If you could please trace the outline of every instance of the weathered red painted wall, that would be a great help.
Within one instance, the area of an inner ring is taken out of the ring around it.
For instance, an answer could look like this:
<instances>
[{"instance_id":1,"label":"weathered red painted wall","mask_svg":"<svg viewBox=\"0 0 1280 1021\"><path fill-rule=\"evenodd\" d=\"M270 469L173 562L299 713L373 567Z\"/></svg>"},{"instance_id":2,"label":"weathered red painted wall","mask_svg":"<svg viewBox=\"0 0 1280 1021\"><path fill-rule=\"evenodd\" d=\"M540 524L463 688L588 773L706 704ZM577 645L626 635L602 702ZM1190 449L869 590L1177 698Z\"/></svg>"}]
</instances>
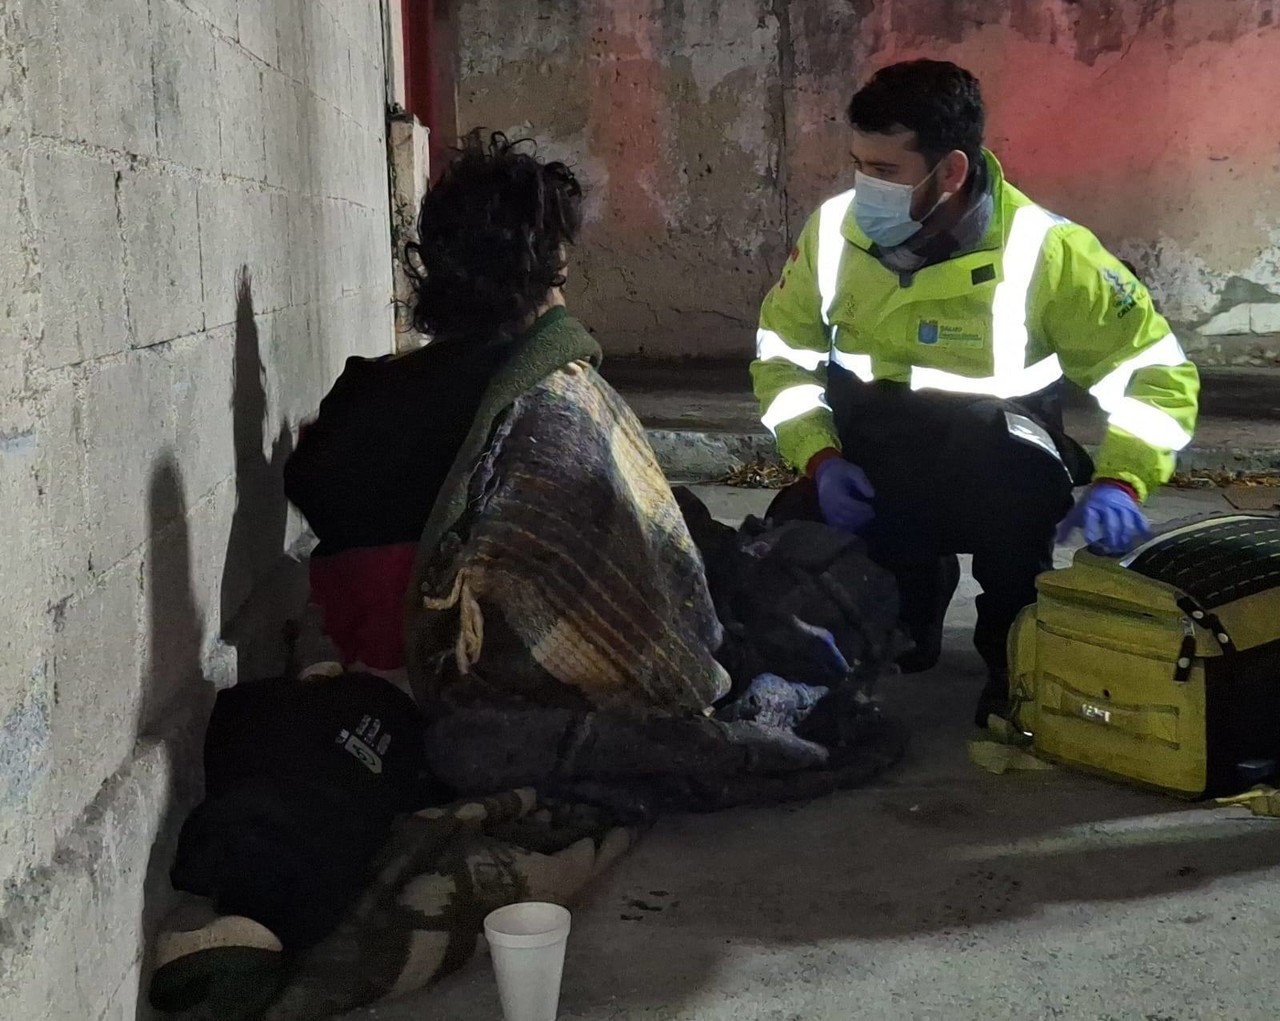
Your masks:
<instances>
[{"instance_id":1,"label":"weathered red painted wall","mask_svg":"<svg viewBox=\"0 0 1280 1021\"><path fill-rule=\"evenodd\" d=\"M807 212L825 195L849 182L844 106L857 82L883 63L921 55L956 60L980 74L991 111L989 139L1013 180L1042 203L1093 228L1144 273L1169 314L1204 360L1271 361L1280 349L1280 131L1280 0L746 0L737 4L710 0L462 0L461 122L532 133L552 152L573 158L593 190L591 222L579 260L575 302L613 351L710 355L748 352L755 307Z\"/></svg>"}]
</instances>

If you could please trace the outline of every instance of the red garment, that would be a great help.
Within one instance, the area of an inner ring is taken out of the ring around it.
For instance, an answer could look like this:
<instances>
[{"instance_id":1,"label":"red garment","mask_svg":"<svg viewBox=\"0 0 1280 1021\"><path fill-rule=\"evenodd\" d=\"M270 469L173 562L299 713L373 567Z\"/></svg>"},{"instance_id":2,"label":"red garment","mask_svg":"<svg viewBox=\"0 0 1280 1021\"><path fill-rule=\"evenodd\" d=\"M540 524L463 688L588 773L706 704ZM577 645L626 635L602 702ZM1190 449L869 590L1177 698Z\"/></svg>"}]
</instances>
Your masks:
<instances>
[{"instance_id":1,"label":"red garment","mask_svg":"<svg viewBox=\"0 0 1280 1021\"><path fill-rule=\"evenodd\" d=\"M405 666L404 616L406 596L417 551L417 543L402 543L384 546L351 548L337 553L312 557L310 567L311 597L322 609L325 632L335 644L345 665L357 663L378 670L395 670Z\"/></svg>"}]
</instances>

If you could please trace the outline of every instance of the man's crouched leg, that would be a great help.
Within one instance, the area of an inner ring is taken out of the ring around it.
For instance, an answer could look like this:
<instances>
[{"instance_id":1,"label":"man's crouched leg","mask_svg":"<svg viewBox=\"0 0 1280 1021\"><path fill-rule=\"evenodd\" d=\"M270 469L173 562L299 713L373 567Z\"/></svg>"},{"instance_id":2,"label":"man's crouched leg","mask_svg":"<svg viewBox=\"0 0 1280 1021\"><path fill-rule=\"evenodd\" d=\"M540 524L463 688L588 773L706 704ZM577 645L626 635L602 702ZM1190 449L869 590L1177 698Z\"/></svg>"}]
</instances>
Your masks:
<instances>
[{"instance_id":1,"label":"man's crouched leg","mask_svg":"<svg viewBox=\"0 0 1280 1021\"><path fill-rule=\"evenodd\" d=\"M898 659L897 663L903 674L916 674L932 669L940 659L945 616L959 584L960 570L958 559L954 554L946 554L929 563L893 569L899 591L901 621L914 645Z\"/></svg>"}]
</instances>

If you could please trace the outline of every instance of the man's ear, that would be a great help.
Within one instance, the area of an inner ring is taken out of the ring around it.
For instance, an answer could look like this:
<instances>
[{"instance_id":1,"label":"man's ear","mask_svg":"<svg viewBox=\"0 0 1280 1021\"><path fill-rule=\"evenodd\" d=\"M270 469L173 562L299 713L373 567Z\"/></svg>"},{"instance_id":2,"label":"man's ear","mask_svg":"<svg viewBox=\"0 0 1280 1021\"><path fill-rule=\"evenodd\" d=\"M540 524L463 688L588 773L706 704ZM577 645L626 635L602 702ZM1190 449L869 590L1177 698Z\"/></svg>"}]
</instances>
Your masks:
<instances>
[{"instance_id":1,"label":"man's ear","mask_svg":"<svg viewBox=\"0 0 1280 1021\"><path fill-rule=\"evenodd\" d=\"M943 159L938 169L937 176L938 184L941 191L951 194L955 194L961 191L968 179L971 163L968 157L962 150L952 150Z\"/></svg>"}]
</instances>

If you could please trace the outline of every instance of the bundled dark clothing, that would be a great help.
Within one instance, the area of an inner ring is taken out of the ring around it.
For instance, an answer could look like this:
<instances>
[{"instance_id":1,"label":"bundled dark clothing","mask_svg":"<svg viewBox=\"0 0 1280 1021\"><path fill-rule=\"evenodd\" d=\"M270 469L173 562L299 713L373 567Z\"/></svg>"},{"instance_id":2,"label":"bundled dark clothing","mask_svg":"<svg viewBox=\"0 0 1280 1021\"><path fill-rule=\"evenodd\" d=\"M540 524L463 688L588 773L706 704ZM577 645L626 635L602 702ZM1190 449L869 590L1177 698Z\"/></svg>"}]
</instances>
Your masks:
<instances>
[{"instance_id":1,"label":"bundled dark clothing","mask_svg":"<svg viewBox=\"0 0 1280 1021\"><path fill-rule=\"evenodd\" d=\"M897 630L898 595L892 577L874 565L861 538L808 520L775 521L750 518L737 531L713 519L705 506L687 488L674 491L703 556L709 587L727 636L718 656L731 675L735 696L762 674L773 673L794 682L837 689L850 680L854 687L870 690L885 665L892 662L905 643Z\"/></svg>"},{"instance_id":2,"label":"bundled dark clothing","mask_svg":"<svg viewBox=\"0 0 1280 1021\"><path fill-rule=\"evenodd\" d=\"M282 953L271 932L245 920L179 912L162 927L150 989L151 1003L159 1009L195 1021L315 1021L421 990L462 967L474 954L485 916L496 908L531 899L571 905L582 889L605 872L633 846L639 831L616 824L611 814L591 806L545 801L530 789L500 793L401 817L369 870L363 888L334 930L316 944Z\"/></svg>"},{"instance_id":3,"label":"bundled dark clothing","mask_svg":"<svg viewBox=\"0 0 1280 1021\"><path fill-rule=\"evenodd\" d=\"M361 673L335 677L248 682L220 692L205 736L206 797L185 822L170 879L176 889L213 899L219 913L246 916L268 927L290 948L310 945L330 931L367 881L369 864L386 840L396 814L417 807L423 798L422 718L410 698L385 680Z\"/></svg>"}]
</instances>

